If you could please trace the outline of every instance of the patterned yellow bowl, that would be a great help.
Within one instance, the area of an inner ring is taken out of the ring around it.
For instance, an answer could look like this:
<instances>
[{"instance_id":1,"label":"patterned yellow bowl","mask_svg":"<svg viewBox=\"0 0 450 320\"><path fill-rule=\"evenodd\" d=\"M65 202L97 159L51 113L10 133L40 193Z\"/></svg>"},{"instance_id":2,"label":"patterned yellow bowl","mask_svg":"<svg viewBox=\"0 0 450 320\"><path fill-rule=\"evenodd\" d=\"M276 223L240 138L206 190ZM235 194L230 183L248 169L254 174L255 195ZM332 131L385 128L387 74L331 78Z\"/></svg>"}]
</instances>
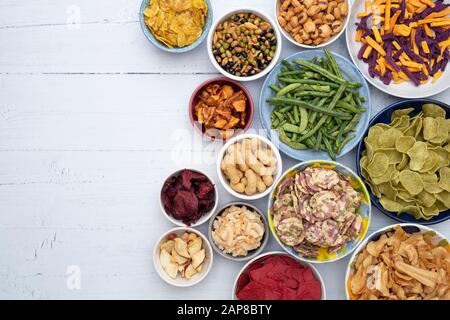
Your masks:
<instances>
[{"instance_id":1,"label":"patterned yellow bowl","mask_svg":"<svg viewBox=\"0 0 450 320\"><path fill-rule=\"evenodd\" d=\"M358 246L365 236L367 232L371 217L371 201L367 190L361 179L349 168L337 162L324 160L312 160L310 161L302 162L292 167L286 171L276 183L275 187L271 193L268 204L268 217L269 227L274 237L283 249L294 257L307 262L316 263L324 263L336 261L344 257L350 253ZM296 175L297 172L303 171L309 167L331 169L337 172L341 177L345 177L354 189L359 195L361 199L360 203L356 210L356 214L361 218L361 226L357 235L356 239L346 242L336 250L329 252L328 248L321 247L318 251L318 255L305 255L301 254L292 247L282 242L278 235L274 224L273 213L273 206L280 189L286 182L290 178Z\"/></svg>"}]
</instances>

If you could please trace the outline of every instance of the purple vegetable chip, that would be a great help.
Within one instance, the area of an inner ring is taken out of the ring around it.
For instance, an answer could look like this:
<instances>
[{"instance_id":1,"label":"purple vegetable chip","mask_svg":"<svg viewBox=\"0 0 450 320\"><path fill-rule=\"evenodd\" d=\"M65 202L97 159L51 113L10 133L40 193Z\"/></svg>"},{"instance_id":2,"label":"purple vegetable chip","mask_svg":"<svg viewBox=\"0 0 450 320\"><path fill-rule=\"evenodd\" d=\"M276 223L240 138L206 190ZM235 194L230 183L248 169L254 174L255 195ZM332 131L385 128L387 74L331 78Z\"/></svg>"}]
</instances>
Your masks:
<instances>
[{"instance_id":1,"label":"purple vegetable chip","mask_svg":"<svg viewBox=\"0 0 450 320\"><path fill-rule=\"evenodd\" d=\"M174 209L173 213L176 218L181 220L188 225L190 225L195 221L192 221L192 217L196 215L198 211L198 200L195 194L192 192L182 190L177 193L173 201L174 205Z\"/></svg>"},{"instance_id":2,"label":"purple vegetable chip","mask_svg":"<svg viewBox=\"0 0 450 320\"><path fill-rule=\"evenodd\" d=\"M209 182L204 182L199 185L198 193L197 195L199 199L210 199L211 196L214 189L214 185L211 182L207 181Z\"/></svg>"}]
</instances>

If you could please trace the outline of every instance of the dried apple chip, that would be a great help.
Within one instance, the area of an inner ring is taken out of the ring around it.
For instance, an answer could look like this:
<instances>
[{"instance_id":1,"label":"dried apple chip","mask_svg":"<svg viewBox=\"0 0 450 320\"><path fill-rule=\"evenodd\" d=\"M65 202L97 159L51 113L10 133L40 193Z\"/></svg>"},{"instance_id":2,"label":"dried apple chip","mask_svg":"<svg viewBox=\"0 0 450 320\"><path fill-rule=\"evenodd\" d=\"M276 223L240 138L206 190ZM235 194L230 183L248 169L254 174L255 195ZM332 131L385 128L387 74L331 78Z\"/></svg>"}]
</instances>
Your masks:
<instances>
[{"instance_id":1,"label":"dried apple chip","mask_svg":"<svg viewBox=\"0 0 450 320\"><path fill-rule=\"evenodd\" d=\"M416 299L420 300L437 299L447 300L450 296L450 283L449 270L450 252L444 248L448 244L446 240L435 239L434 233L425 232L409 234L399 225L392 231L388 231L377 240L369 241L365 248L358 253L353 264L348 288L351 293L351 298L360 300L367 299L382 299L397 300ZM415 206L410 206L402 209L402 211L410 210L414 216L421 216L422 212ZM434 213L435 209L426 209L425 213Z\"/></svg>"}]
</instances>

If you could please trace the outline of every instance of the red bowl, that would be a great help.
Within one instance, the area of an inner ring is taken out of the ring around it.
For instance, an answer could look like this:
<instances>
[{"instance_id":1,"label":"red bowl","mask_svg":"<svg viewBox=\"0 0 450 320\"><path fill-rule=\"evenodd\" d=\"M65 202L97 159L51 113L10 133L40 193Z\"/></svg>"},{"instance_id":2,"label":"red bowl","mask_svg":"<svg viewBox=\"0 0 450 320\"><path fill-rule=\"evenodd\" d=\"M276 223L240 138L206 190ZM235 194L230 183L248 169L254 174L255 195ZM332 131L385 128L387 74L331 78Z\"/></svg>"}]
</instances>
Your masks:
<instances>
[{"instance_id":1,"label":"red bowl","mask_svg":"<svg viewBox=\"0 0 450 320\"><path fill-rule=\"evenodd\" d=\"M199 100L199 93L203 90L209 85L213 83L217 83L221 85L230 85L233 89L238 90L242 90L247 99L246 114L246 123L244 128L238 130L232 135L228 139L232 137L238 132L245 132L249 128L251 124L253 119L254 109L254 105L252 97L248 90L243 85L236 81L229 79L225 77L217 77L205 81L196 88L191 96L189 103L189 117L192 124L196 131L202 135L202 137L206 138L213 141L217 140L222 142L222 138L219 134L216 136L211 135L203 129L201 124L196 121L195 108Z\"/></svg>"}]
</instances>

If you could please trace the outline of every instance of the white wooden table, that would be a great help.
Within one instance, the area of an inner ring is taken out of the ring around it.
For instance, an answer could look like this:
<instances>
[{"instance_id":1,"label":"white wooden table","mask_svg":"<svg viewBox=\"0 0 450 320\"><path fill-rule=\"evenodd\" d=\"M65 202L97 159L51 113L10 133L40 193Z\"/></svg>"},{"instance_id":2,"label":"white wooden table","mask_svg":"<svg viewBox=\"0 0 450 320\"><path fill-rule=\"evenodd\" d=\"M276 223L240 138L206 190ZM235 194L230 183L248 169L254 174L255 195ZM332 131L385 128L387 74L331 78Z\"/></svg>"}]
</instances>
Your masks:
<instances>
[{"instance_id":1,"label":"white wooden table","mask_svg":"<svg viewBox=\"0 0 450 320\"><path fill-rule=\"evenodd\" d=\"M163 217L158 204L159 189L164 178L173 171L185 166L202 168L216 178L214 163L218 145L200 145L201 139L193 131L187 115L187 103L193 89L201 82L218 74L208 59L205 44L193 52L177 55L163 53L149 44L141 32L137 16L140 0L38 0L32 1L0 0L0 298L49 299L109 298L166 299L230 299L233 281L243 264L229 261L216 255L210 275L200 284L188 289L173 288L163 282L155 272L152 262L152 249L157 237L173 226ZM344 299L344 274L348 259L318 267L325 280L329 299ZM215 17L233 8L245 6L259 8L272 14L273 0L216 0L212 0ZM371 87L374 113L396 100ZM374 208L370 232L393 222ZM342 36L330 49L347 56L345 41ZM262 80L247 84L257 104ZM298 49L283 40L282 57L295 53ZM355 167L355 152L341 159L344 164ZM434 227L450 237L450 221ZM220 188L220 205L233 199ZM449 91L434 97L449 102L450 95ZM285 170L296 162L291 159L283 157ZM278 246L272 238L267 249L278 250ZM260 208L265 208L267 200L255 201ZM81 275L79 290L75 277L79 271ZM257 115L253 127L260 128Z\"/></svg>"}]
</instances>

